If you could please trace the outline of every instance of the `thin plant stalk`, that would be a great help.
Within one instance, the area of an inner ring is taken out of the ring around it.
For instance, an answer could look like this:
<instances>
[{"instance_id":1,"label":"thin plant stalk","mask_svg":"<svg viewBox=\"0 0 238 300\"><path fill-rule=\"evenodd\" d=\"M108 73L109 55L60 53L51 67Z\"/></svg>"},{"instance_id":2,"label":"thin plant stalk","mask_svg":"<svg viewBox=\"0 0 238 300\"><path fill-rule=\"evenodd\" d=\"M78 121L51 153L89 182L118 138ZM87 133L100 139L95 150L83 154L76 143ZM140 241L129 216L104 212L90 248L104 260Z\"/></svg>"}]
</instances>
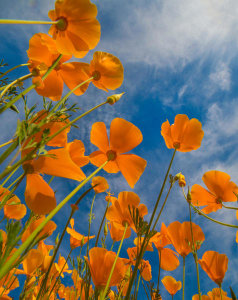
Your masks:
<instances>
[{"instance_id":1,"label":"thin plant stalk","mask_svg":"<svg viewBox=\"0 0 238 300\"><path fill-rule=\"evenodd\" d=\"M21 166L19 166L14 170L13 171L6 179L5 179L1 185L3 187L7 182L15 173L19 168Z\"/></svg>"},{"instance_id":2,"label":"thin plant stalk","mask_svg":"<svg viewBox=\"0 0 238 300\"><path fill-rule=\"evenodd\" d=\"M4 152L0 157L0 164L2 164L9 155L17 148L19 144L18 139L16 139Z\"/></svg>"},{"instance_id":3,"label":"thin plant stalk","mask_svg":"<svg viewBox=\"0 0 238 300\"><path fill-rule=\"evenodd\" d=\"M1 148L12 143L13 141L13 139L12 139L7 142L0 145L0 149Z\"/></svg>"},{"instance_id":4,"label":"thin plant stalk","mask_svg":"<svg viewBox=\"0 0 238 300\"><path fill-rule=\"evenodd\" d=\"M201 297L200 281L199 276L198 259L197 255L197 251L195 247L194 240L192 224L191 209L190 201L189 203L188 201L189 209L190 226L191 231L192 243L192 250L195 263L196 267L197 281L198 288L199 300L203 299Z\"/></svg>"},{"instance_id":5,"label":"thin plant stalk","mask_svg":"<svg viewBox=\"0 0 238 300\"><path fill-rule=\"evenodd\" d=\"M52 257L48 268L43 281L41 285L41 287L38 293L37 299L40 299L41 294L45 287L49 274L55 259L64 236L66 232L68 226L72 217L75 212L75 206L77 206L82 199L94 188L94 186L90 188L81 195L72 208L71 211L70 215L66 223L66 224L55 249Z\"/></svg>"},{"instance_id":6,"label":"thin plant stalk","mask_svg":"<svg viewBox=\"0 0 238 300\"><path fill-rule=\"evenodd\" d=\"M0 24L48 24L52 25L57 24L57 21L44 21L28 20L23 20L7 19L0 19Z\"/></svg>"},{"instance_id":7,"label":"thin plant stalk","mask_svg":"<svg viewBox=\"0 0 238 300\"><path fill-rule=\"evenodd\" d=\"M222 291L221 284L219 284L219 288L220 292L221 300L223 300L223 295Z\"/></svg>"},{"instance_id":8,"label":"thin plant stalk","mask_svg":"<svg viewBox=\"0 0 238 300\"><path fill-rule=\"evenodd\" d=\"M139 265L144 253L144 249L146 248L146 243L148 243L147 239L155 214L162 195L170 170L176 153L176 149L175 148L165 176L160 192L151 217L146 234L145 235L140 251L139 255L138 255L134 269L129 284L126 296L125 295L125 300L129 300L130 299L130 295L133 283L135 279L136 273L138 269Z\"/></svg>"},{"instance_id":9,"label":"thin plant stalk","mask_svg":"<svg viewBox=\"0 0 238 300\"><path fill-rule=\"evenodd\" d=\"M7 188L9 190L19 179L20 181L20 177L21 178L23 174L22 174L16 179L14 179L16 180L12 182Z\"/></svg>"},{"instance_id":10,"label":"thin plant stalk","mask_svg":"<svg viewBox=\"0 0 238 300\"><path fill-rule=\"evenodd\" d=\"M86 256L88 256L89 248L89 240L91 228L91 225L93 217L93 212L92 214L95 199L96 197L96 193L94 193L94 195L91 205L89 216L89 221L88 234L87 249L86 254L87 252Z\"/></svg>"},{"instance_id":11,"label":"thin plant stalk","mask_svg":"<svg viewBox=\"0 0 238 300\"><path fill-rule=\"evenodd\" d=\"M107 204L103 217L101 221L100 227L99 228L98 233L96 238L95 247L97 247L101 231L102 227L103 226L106 215L110 202L109 200L107 203Z\"/></svg>"},{"instance_id":12,"label":"thin plant stalk","mask_svg":"<svg viewBox=\"0 0 238 300\"><path fill-rule=\"evenodd\" d=\"M29 78L30 78L34 75L31 73L26 75L25 75L13 81L5 87L1 94L0 93L0 97L1 99L4 95L11 87L20 82L22 82Z\"/></svg>"},{"instance_id":13,"label":"thin plant stalk","mask_svg":"<svg viewBox=\"0 0 238 300\"><path fill-rule=\"evenodd\" d=\"M183 285L182 296L182 300L184 300L185 290L185 261L186 257L184 255L183 258Z\"/></svg>"},{"instance_id":14,"label":"thin plant stalk","mask_svg":"<svg viewBox=\"0 0 238 300\"><path fill-rule=\"evenodd\" d=\"M7 109L13 105L21 98L29 92L36 87L36 84L32 84L31 86L26 89L21 93L15 97L5 105L1 108L0 109L0 113L4 112ZM42 80L46 79L47 77L56 66L57 66L63 55L61 53L52 65L42 77Z\"/></svg>"},{"instance_id":15,"label":"thin plant stalk","mask_svg":"<svg viewBox=\"0 0 238 300\"><path fill-rule=\"evenodd\" d=\"M64 205L68 203L68 202L81 188L99 172L108 162L108 160L99 167L89 176L76 187L71 193L66 196L62 202L57 205L55 209L53 209L45 219L31 234L23 244L19 247L2 267L0 271L0 279L1 279L11 270L12 266L16 260L27 248L37 236L45 226L61 209Z\"/></svg>"},{"instance_id":16,"label":"thin plant stalk","mask_svg":"<svg viewBox=\"0 0 238 300\"><path fill-rule=\"evenodd\" d=\"M159 267L158 276L157 287L157 291L159 291L160 276L161 268L161 251L159 251Z\"/></svg>"},{"instance_id":17,"label":"thin plant stalk","mask_svg":"<svg viewBox=\"0 0 238 300\"><path fill-rule=\"evenodd\" d=\"M222 203L221 203L223 207L227 209L238 210L238 207L233 207L227 206Z\"/></svg>"},{"instance_id":18,"label":"thin plant stalk","mask_svg":"<svg viewBox=\"0 0 238 300\"><path fill-rule=\"evenodd\" d=\"M142 278L141 283L142 281L142 285L145 291L147 298L147 300L150 300L149 296L144 283Z\"/></svg>"},{"instance_id":19,"label":"thin plant stalk","mask_svg":"<svg viewBox=\"0 0 238 300\"><path fill-rule=\"evenodd\" d=\"M141 279L141 274L139 274L138 283L137 281L137 286L136 290L135 299L137 299L138 295L139 287Z\"/></svg>"},{"instance_id":20,"label":"thin plant stalk","mask_svg":"<svg viewBox=\"0 0 238 300\"><path fill-rule=\"evenodd\" d=\"M23 66L27 66L31 64L29 63L25 63L27 64L20 64L16 66L15 66L12 68L8 70L2 74L0 76L0 80L2 78L12 71L18 68Z\"/></svg>"},{"instance_id":21,"label":"thin plant stalk","mask_svg":"<svg viewBox=\"0 0 238 300\"><path fill-rule=\"evenodd\" d=\"M100 300L104 300L106 296L112 276L116 265L117 260L119 256L121 249L126 233L128 227L128 223L126 223L125 226L124 232L118 249L113 265L111 269L111 271L108 278L107 283L103 292L101 296L100 295Z\"/></svg>"}]
</instances>

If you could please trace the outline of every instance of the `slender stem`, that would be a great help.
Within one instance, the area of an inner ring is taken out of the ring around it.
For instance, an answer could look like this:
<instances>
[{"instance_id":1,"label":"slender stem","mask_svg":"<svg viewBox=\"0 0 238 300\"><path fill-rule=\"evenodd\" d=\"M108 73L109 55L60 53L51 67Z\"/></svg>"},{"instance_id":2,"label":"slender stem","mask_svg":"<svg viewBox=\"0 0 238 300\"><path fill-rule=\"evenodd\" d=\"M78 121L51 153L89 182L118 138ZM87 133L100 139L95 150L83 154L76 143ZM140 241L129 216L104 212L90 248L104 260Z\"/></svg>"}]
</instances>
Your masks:
<instances>
[{"instance_id":1,"label":"slender stem","mask_svg":"<svg viewBox=\"0 0 238 300\"><path fill-rule=\"evenodd\" d=\"M0 109L0 114L17 102L18 100L29 92L36 87L36 84L32 84L31 86L26 89L21 93L15 97L9 102L4 106L1 108ZM58 64L58 63L61 59L63 55L61 53L52 65L42 77L42 80L46 79L47 77L51 72Z\"/></svg>"},{"instance_id":2,"label":"slender stem","mask_svg":"<svg viewBox=\"0 0 238 300\"><path fill-rule=\"evenodd\" d=\"M238 228L238 226L236 225L229 224L222 222L216 220L208 216L200 210L199 210L194 206L191 204L191 205L196 212L200 215L201 215L215 223L225 226L233 228Z\"/></svg>"},{"instance_id":3,"label":"slender stem","mask_svg":"<svg viewBox=\"0 0 238 300\"><path fill-rule=\"evenodd\" d=\"M220 283L219 286L220 292L221 300L223 300L223 295L221 285Z\"/></svg>"},{"instance_id":4,"label":"slender stem","mask_svg":"<svg viewBox=\"0 0 238 300\"><path fill-rule=\"evenodd\" d=\"M70 122L68 123L63 127L55 133L52 135L47 139L47 143L67 128L73 124L77 121L90 113L96 109L102 106L108 102L106 101L96 106L84 113L74 119Z\"/></svg>"},{"instance_id":5,"label":"slender stem","mask_svg":"<svg viewBox=\"0 0 238 300\"><path fill-rule=\"evenodd\" d=\"M14 140L12 139L7 142L0 145L0 149L1 148L7 145L12 143Z\"/></svg>"},{"instance_id":6,"label":"slender stem","mask_svg":"<svg viewBox=\"0 0 238 300\"><path fill-rule=\"evenodd\" d=\"M144 289L148 300L150 300L150 299L145 286L142 278L141 283L142 281L142 285Z\"/></svg>"},{"instance_id":7,"label":"slender stem","mask_svg":"<svg viewBox=\"0 0 238 300\"><path fill-rule=\"evenodd\" d=\"M1 185L3 187L7 182L14 174L19 168L21 166L19 166L14 170L13 171L4 181Z\"/></svg>"},{"instance_id":8,"label":"slender stem","mask_svg":"<svg viewBox=\"0 0 238 300\"><path fill-rule=\"evenodd\" d=\"M18 139L16 139L10 146L9 148L8 146L8 149L4 151L4 152L0 157L0 164L2 164L3 160L4 162L6 158L17 148L19 143Z\"/></svg>"},{"instance_id":9,"label":"slender stem","mask_svg":"<svg viewBox=\"0 0 238 300\"><path fill-rule=\"evenodd\" d=\"M136 292L135 297L136 300L138 296L139 287L141 278L141 274L139 274L139 278L138 279Z\"/></svg>"},{"instance_id":10,"label":"slender stem","mask_svg":"<svg viewBox=\"0 0 238 300\"><path fill-rule=\"evenodd\" d=\"M89 176L74 189L62 202L58 204L56 208L52 210L42 223L36 228L22 245L17 249L0 270L0 279L2 278L11 270L12 266L16 260L27 248L37 236L45 226L60 210L79 190L105 166L108 162L109 161L106 161Z\"/></svg>"},{"instance_id":11,"label":"slender stem","mask_svg":"<svg viewBox=\"0 0 238 300\"><path fill-rule=\"evenodd\" d=\"M20 181L20 177L21 178L23 174L20 175L20 176L7 187L8 191L19 179Z\"/></svg>"},{"instance_id":12,"label":"slender stem","mask_svg":"<svg viewBox=\"0 0 238 300\"><path fill-rule=\"evenodd\" d=\"M48 184L49 186L53 180L55 177L56 176L52 176L49 181Z\"/></svg>"},{"instance_id":13,"label":"slender stem","mask_svg":"<svg viewBox=\"0 0 238 300\"><path fill-rule=\"evenodd\" d=\"M98 233L96 238L95 247L97 247L100 235L101 230L104 223L104 222L106 215L110 202L109 200L107 203L107 204L103 217L101 221L100 227L99 228Z\"/></svg>"},{"instance_id":14,"label":"slender stem","mask_svg":"<svg viewBox=\"0 0 238 300\"><path fill-rule=\"evenodd\" d=\"M50 299L50 297L54 289L54 288L59 280L62 273L64 269L71 254L73 249L71 249L62 268L57 278L56 279L54 284L50 291L49 295L47 299Z\"/></svg>"},{"instance_id":15,"label":"slender stem","mask_svg":"<svg viewBox=\"0 0 238 300\"><path fill-rule=\"evenodd\" d=\"M172 182L168 191L166 197L162 206L157 217L153 227L152 230L152 232L155 228L157 224L163 210L167 201L168 197L173 186L173 182Z\"/></svg>"},{"instance_id":16,"label":"slender stem","mask_svg":"<svg viewBox=\"0 0 238 300\"><path fill-rule=\"evenodd\" d=\"M161 267L161 250L159 250L159 270L158 274L157 289L157 293L159 290L160 277Z\"/></svg>"},{"instance_id":17,"label":"slender stem","mask_svg":"<svg viewBox=\"0 0 238 300\"><path fill-rule=\"evenodd\" d=\"M132 287L139 265L144 253L144 249L146 248L146 243L148 243L147 239L156 211L162 195L171 167L176 153L176 149L175 148L168 168L166 174L156 203L146 232L140 251L139 255L138 255L134 269L130 280L126 296L125 295L125 300L129 300Z\"/></svg>"},{"instance_id":18,"label":"slender stem","mask_svg":"<svg viewBox=\"0 0 238 300\"><path fill-rule=\"evenodd\" d=\"M0 79L5 76L12 71L18 68L23 66L27 66L31 64L29 63L25 63L27 64L22 64L15 66L12 68L8 70L2 74L0 75Z\"/></svg>"},{"instance_id":19,"label":"slender stem","mask_svg":"<svg viewBox=\"0 0 238 300\"><path fill-rule=\"evenodd\" d=\"M187 257L183 256L183 285L182 296L182 300L184 300L185 290L185 258Z\"/></svg>"},{"instance_id":20,"label":"slender stem","mask_svg":"<svg viewBox=\"0 0 238 300\"><path fill-rule=\"evenodd\" d=\"M222 203L222 206L227 209L238 210L238 207L233 207L227 206Z\"/></svg>"},{"instance_id":21,"label":"slender stem","mask_svg":"<svg viewBox=\"0 0 238 300\"><path fill-rule=\"evenodd\" d=\"M0 19L0 24L52 24L50 25L55 24L57 24L57 21L44 21L28 20L21 20L5 19Z\"/></svg>"},{"instance_id":22,"label":"slender stem","mask_svg":"<svg viewBox=\"0 0 238 300\"><path fill-rule=\"evenodd\" d=\"M196 266L197 282L198 288L199 300L203 299L201 297L200 283L199 274L198 262L197 251L195 247L194 240L192 224L191 210L191 206L190 202L188 202L189 208L190 227L191 231L192 243L192 249L193 255L195 262Z\"/></svg>"},{"instance_id":23,"label":"slender stem","mask_svg":"<svg viewBox=\"0 0 238 300\"><path fill-rule=\"evenodd\" d=\"M16 84L20 82L25 81L27 79L32 77L33 76L31 72L30 74L25 75L13 81L5 87L1 94L0 93L0 98L4 97L3 96L9 89L10 88Z\"/></svg>"},{"instance_id":24,"label":"slender stem","mask_svg":"<svg viewBox=\"0 0 238 300\"><path fill-rule=\"evenodd\" d=\"M110 251L112 251L115 243L115 242L114 240L111 246Z\"/></svg>"},{"instance_id":25,"label":"slender stem","mask_svg":"<svg viewBox=\"0 0 238 300\"><path fill-rule=\"evenodd\" d=\"M96 193L94 193L94 195L91 205L89 216L89 221L88 234L87 249L86 253L88 254L86 254L88 257L89 245L89 239L91 227L91 225L93 217L93 212L92 214L95 199L96 197Z\"/></svg>"},{"instance_id":26,"label":"slender stem","mask_svg":"<svg viewBox=\"0 0 238 300\"><path fill-rule=\"evenodd\" d=\"M41 285L41 287L38 293L37 299L40 299L41 294L45 287L49 274L55 259L58 252L59 248L61 244L66 231L72 217L75 212L75 208L74 210L72 207L70 215L66 223L66 224L55 249L52 257L47 271L44 277L44 279ZM91 187L81 195L77 201L76 200L75 206L77 206L82 199L94 188L94 187L95 186Z\"/></svg>"},{"instance_id":27,"label":"slender stem","mask_svg":"<svg viewBox=\"0 0 238 300\"><path fill-rule=\"evenodd\" d=\"M128 226L128 222L127 224L126 222L124 232L118 249L113 265L109 276L107 282L106 286L102 295L100 298L100 300L104 300L106 296L110 282L116 265L117 260L119 256L121 249L125 236Z\"/></svg>"}]
</instances>

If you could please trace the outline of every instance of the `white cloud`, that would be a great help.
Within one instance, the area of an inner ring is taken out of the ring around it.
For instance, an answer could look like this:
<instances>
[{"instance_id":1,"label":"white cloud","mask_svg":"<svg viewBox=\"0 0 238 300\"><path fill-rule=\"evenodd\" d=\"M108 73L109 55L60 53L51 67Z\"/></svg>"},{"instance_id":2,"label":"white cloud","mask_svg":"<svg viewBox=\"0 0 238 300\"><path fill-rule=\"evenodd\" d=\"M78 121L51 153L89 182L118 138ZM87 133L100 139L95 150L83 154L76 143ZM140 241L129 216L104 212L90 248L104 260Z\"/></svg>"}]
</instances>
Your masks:
<instances>
[{"instance_id":1,"label":"white cloud","mask_svg":"<svg viewBox=\"0 0 238 300\"><path fill-rule=\"evenodd\" d=\"M222 63L217 66L216 70L209 75L210 82L211 86L211 89L218 88L223 91L227 91L230 90L231 82L231 75L229 67L226 64Z\"/></svg>"}]
</instances>

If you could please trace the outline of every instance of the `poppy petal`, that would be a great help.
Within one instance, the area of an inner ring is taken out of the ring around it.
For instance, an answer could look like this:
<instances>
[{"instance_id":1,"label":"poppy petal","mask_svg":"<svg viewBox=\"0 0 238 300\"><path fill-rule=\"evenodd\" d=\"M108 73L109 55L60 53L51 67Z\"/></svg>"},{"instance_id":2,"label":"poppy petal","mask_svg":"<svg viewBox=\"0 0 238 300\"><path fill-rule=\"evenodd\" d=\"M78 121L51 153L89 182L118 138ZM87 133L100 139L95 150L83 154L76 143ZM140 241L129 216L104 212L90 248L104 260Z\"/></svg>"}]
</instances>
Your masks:
<instances>
[{"instance_id":1,"label":"poppy petal","mask_svg":"<svg viewBox=\"0 0 238 300\"><path fill-rule=\"evenodd\" d=\"M97 122L93 124L92 127L90 138L91 143L98 147L102 152L106 153L109 149L109 143L108 139L106 126L105 123L101 122Z\"/></svg>"},{"instance_id":2,"label":"poppy petal","mask_svg":"<svg viewBox=\"0 0 238 300\"><path fill-rule=\"evenodd\" d=\"M92 153L91 153L89 157L91 163L98 167L99 167L104 163L107 161L107 156L101 151L96 151ZM120 171L116 162L117 161L109 161L103 168L106 172L111 173L116 173Z\"/></svg>"}]
</instances>

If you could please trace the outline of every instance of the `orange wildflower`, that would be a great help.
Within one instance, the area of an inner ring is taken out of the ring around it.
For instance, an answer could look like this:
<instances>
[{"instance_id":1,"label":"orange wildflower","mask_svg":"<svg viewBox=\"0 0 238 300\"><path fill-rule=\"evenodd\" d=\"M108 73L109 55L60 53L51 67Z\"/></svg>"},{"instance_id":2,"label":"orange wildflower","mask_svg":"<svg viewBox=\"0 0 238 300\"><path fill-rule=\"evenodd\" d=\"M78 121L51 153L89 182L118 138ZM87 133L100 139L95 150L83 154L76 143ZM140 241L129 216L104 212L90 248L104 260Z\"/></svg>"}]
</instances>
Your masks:
<instances>
[{"instance_id":1,"label":"orange wildflower","mask_svg":"<svg viewBox=\"0 0 238 300\"><path fill-rule=\"evenodd\" d=\"M175 221L168 226L166 231L173 245L178 253L183 257L187 256L187 255L193 251L192 246L193 246L193 242L194 240L194 247L196 251L199 249L202 243L205 239L204 233L203 233L201 227L192 222L193 238L194 239L192 240L191 229L191 225L189 221L181 223L177 221Z\"/></svg>"},{"instance_id":2,"label":"orange wildflower","mask_svg":"<svg viewBox=\"0 0 238 300\"><path fill-rule=\"evenodd\" d=\"M73 217L70 221L71 228L67 227L66 231L70 234L70 245L71 249L75 249L77 247L81 246L81 247L91 239L95 237L96 236L90 236L89 238L82 235L74 230L74 221Z\"/></svg>"},{"instance_id":3,"label":"orange wildflower","mask_svg":"<svg viewBox=\"0 0 238 300\"><path fill-rule=\"evenodd\" d=\"M30 249L26 257L23 261L23 266L24 274L26 274L28 276L32 276L32 274L36 271L38 267L40 267L43 262L44 257L41 251L36 249Z\"/></svg>"},{"instance_id":4,"label":"orange wildflower","mask_svg":"<svg viewBox=\"0 0 238 300\"><path fill-rule=\"evenodd\" d=\"M224 277L228 267L228 257L224 254L219 254L218 252L214 251L206 251L203 255L202 259L199 259L198 261L201 267L214 282L219 285L222 283Z\"/></svg>"},{"instance_id":5,"label":"orange wildflower","mask_svg":"<svg viewBox=\"0 0 238 300\"><path fill-rule=\"evenodd\" d=\"M136 155L132 154L121 154L131 150L141 143L143 138L140 130L136 126L129 122L125 120L120 118L116 118L111 122L110 133L110 146L108 140L106 127L105 123L101 122L97 122L93 124L91 132L91 143L98 147L100 150L93 152L90 156L90 162L98 167L102 165L105 161L110 160L103 169L109 173L116 173L120 171L127 181L129 185L133 188L135 184L139 179L143 172L146 166L146 161L142 158Z\"/></svg>"},{"instance_id":6,"label":"orange wildflower","mask_svg":"<svg viewBox=\"0 0 238 300\"><path fill-rule=\"evenodd\" d=\"M116 257L116 253L108 250L104 248L95 247L90 249L89 254L89 260L86 256L85 259L89 266L93 282L97 289L105 288L113 264ZM118 258L116 264L115 268L110 281L109 287L114 286L119 284L124 277L127 270L128 266L123 258Z\"/></svg>"},{"instance_id":7,"label":"orange wildflower","mask_svg":"<svg viewBox=\"0 0 238 300\"><path fill-rule=\"evenodd\" d=\"M202 295L202 300L232 300L232 298L227 297L227 292L226 292L222 290L220 292L220 288L214 288L213 290L208 292L207 295L206 297L206 295ZM192 300L199 300L199 295L194 295L192 298ZM221 296L221 292L222 294L222 299Z\"/></svg>"},{"instance_id":8,"label":"orange wildflower","mask_svg":"<svg viewBox=\"0 0 238 300\"><path fill-rule=\"evenodd\" d=\"M48 16L53 21L58 21L56 24L51 26L49 33L55 39L57 48L60 53L69 55L73 55L78 58L82 58L86 55L88 51L96 47L100 39L100 23L96 20L97 12L96 4L92 4L89 0L56 0L55 5L55 10L50 10Z\"/></svg>"},{"instance_id":9,"label":"orange wildflower","mask_svg":"<svg viewBox=\"0 0 238 300\"><path fill-rule=\"evenodd\" d=\"M124 227L127 222L128 226L129 227L131 227L135 232L136 230L131 214L133 212L133 208L138 209L139 213L139 216L142 217L148 213L147 207L143 204L139 205L140 201L140 199L138 195L133 192L120 192L118 196L118 201L117 199L112 201L112 204L108 209L106 216L107 219L120 225ZM130 211L129 209L130 206Z\"/></svg>"},{"instance_id":10,"label":"orange wildflower","mask_svg":"<svg viewBox=\"0 0 238 300\"><path fill-rule=\"evenodd\" d=\"M27 172L27 181L25 193L25 199L28 206L32 211L36 214L42 215L47 214L56 207L56 201L54 193L50 186L47 184L39 174L40 173L46 174L54 176L64 177L75 180L82 181L86 176L80 168L89 162L88 157L84 156L85 149L83 143L78 140L74 140L73 142L69 143L63 148L51 150L48 151L48 155L53 155L51 156L41 156L37 159L30 162L24 165L25 169Z\"/></svg>"},{"instance_id":11,"label":"orange wildflower","mask_svg":"<svg viewBox=\"0 0 238 300\"><path fill-rule=\"evenodd\" d=\"M114 90L121 86L122 83L124 78L124 70L122 65L119 59L111 54L109 53L97 51L93 54L93 59L90 63L89 68L89 76L91 76L95 78L92 82L96 87L105 91L108 92L108 89L113 90Z\"/></svg>"},{"instance_id":12,"label":"orange wildflower","mask_svg":"<svg viewBox=\"0 0 238 300\"><path fill-rule=\"evenodd\" d=\"M4 206L4 215L5 217L10 219L21 220L26 214L27 210L25 205L20 203L22 202L20 200L16 195L13 195L6 203ZM1 187L0 188L0 202L3 201L4 197L11 193L10 192L10 191L5 188Z\"/></svg>"},{"instance_id":13,"label":"orange wildflower","mask_svg":"<svg viewBox=\"0 0 238 300\"><path fill-rule=\"evenodd\" d=\"M97 185L97 186L93 188L96 194L97 193L102 193L106 191L108 188L109 190L109 186L106 179L105 178L100 176L95 176L97 177L93 177L91 185L93 186Z\"/></svg>"},{"instance_id":14,"label":"orange wildflower","mask_svg":"<svg viewBox=\"0 0 238 300\"><path fill-rule=\"evenodd\" d=\"M59 274L60 273L62 274L60 275L63 279L64 278L64 274L63 273L65 272L70 274L71 272L72 274L72 270L67 269L69 268L67 262L66 264L66 259L60 254L59 256L58 263L55 263L55 267Z\"/></svg>"},{"instance_id":15,"label":"orange wildflower","mask_svg":"<svg viewBox=\"0 0 238 300\"><path fill-rule=\"evenodd\" d=\"M162 223L161 228L161 232L156 233L150 240L154 244L158 251L160 261L160 265L161 269L168 271L172 271L176 269L179 265L180 263L179 264L178 254L174 251L172 249L166 248L164 247L170 244L171 244L171 240L170 240L166 230L167 230L164 224L165 223Z\"/></svg>"},{"instance_id":16,"label":"orange wildflower","mask_svg":"<svg viewBox=\"0 0 238 300\"><path fill-rule=\"evenodd\" d=\"M24 232L21 238L22 242L26 241L26 240L37 227L45 220L45 216L41 216L41 217L31 222L30 224ZM49 236L53 233L57 226L56 225L53 221L50 220L45 226L42 231L38 234L38 238L45 236L45 238Z\"/></svg>"},{"instance_id":17,"label":"orange wildflower","mask_svg":"<svg viewBox=\"0 0 238 300\"><path fill-rule=\"evenodd\" d=\"M176 149L181 152L187 152L198 149L200 147L201 143L204 133L202 129L202 124L195 118L190 120L187 116L182 114L178 114L175 118L174 124L170 125L168 120L162 124L161 133L165 141L166 145L169 149Z\"/></svg>"},{"instance_id":18,"label":"orange wildflower","mask_svg":"<svg viewBox=\"0 0 238 300\"><path fill-rule=\"evenodd\" d=\"M36 85L36 91L39 95L47 97L54 101L60 100L63 90L64 82L68 87L69 89L73 89L78 85L89 78L88 75L89 69L88 64L82 63L64 63L72 57L70 56L63 56L60 60L58 64L50 73L44 81L41 80L41 78L47 71L49 67L53 64L60 54L57 48L56 42L52 38L46 34L42 33L38 33L31 38L29 42L29 48L27 52L29 59L29 69L34 76L33 81ZM81 95L87 90L88 85L84 84L79 88L74 91L74 95Z\"/></svg>"},{"instance_id":19,"label":"orange wildflower","mask_svg":"<svg viewBox=\"0 0 238 300\"><path fill-rule=\"evenodd\" d=\"M181 281L177 281L171 276L166 276L161 280L166 289L170 295L174 296L177 292L177 291L181 289L182 285Z\"/></svg>"},{"instance_id":20,"label":"orange wildflower","mask_svg":"<svg viewBox=\"0 0 238 300\"><path fill-rule=\"evenodd\" d=\"M208 190L197 184L193 185L191 190L192 204L196 206L206 206L201 210L205 213L208 214L222 208L222 202L233 202L237 201L237 197L236 197L235 193L238 193L238 187L234 182L230 181L230 177L227 173L219 171L213 170L207 172L203 175L202 179L206 186L207 186Z\"/></svg>"},{"instance_id":21,"label":"orange wildflower","mask_svg":"<svg viewBox=\"0 0 238 300\"><path fill-rule=\"evenodd\" d=\"M122 225L116 222L112 222L112 221L108 223L108 226L110 234L111 237L114 242L121 241L122 238L125 230L125 227ZM129 238L131 234L131 232L130 228L127 228L124 239Z\"/></svg>"}]
</instances>

